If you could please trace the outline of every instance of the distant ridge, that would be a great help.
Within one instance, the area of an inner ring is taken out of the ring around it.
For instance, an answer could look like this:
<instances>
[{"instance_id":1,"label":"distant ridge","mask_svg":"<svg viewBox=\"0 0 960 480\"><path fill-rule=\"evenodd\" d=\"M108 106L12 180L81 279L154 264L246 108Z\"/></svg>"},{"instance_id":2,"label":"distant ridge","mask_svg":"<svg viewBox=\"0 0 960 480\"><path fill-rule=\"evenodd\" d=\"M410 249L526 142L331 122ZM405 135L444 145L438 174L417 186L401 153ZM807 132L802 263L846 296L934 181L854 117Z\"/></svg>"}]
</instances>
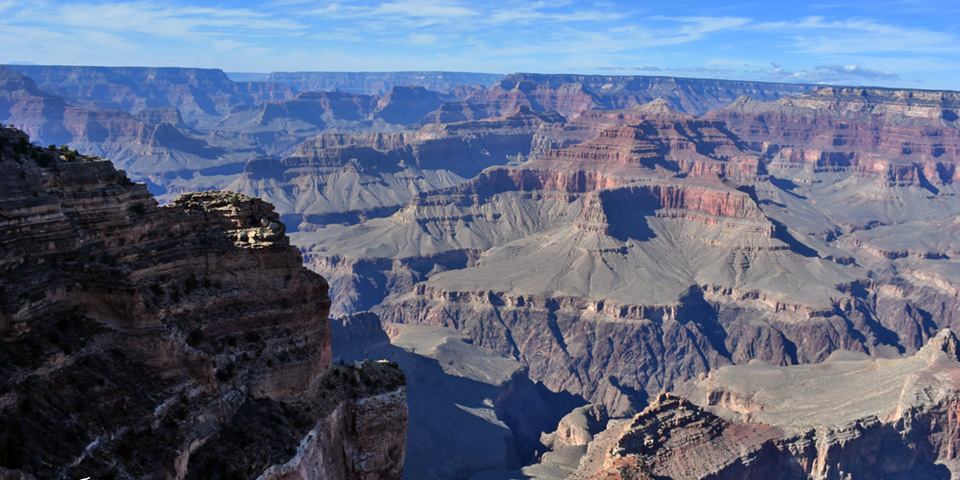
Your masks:
<instances>
[{"instance_id":1,"label":"distant ridge","mask_svg":"<svg viewBox=\"0 0 960 480\"><path fill-rule=\"evenodd\" d=\"M226 76L232 81L237 82L257 82L265 80L269 73L243 72L225 72Z\"/></svg>"},{"instance_id":2,"label":"distant ridge","mask_svg":"<svg viewBox=\"0 0 960 480\"><path fill-rule=\"evenodd\" d=\"M755 100L773 101L785 96L801 95L819 89L817 85L738 80L710 79L658 76L629 76L515 73L503 77L491 90L516 91L537 97L536 102L547 108L556 109L564 114L578 112L584 107L592 109L618 109L646 103L661 97L671 109L699 115L711 110L725 107L744 94ZM554 97L572 96L579 92L592 98L588 105L578 104L566 112L562 103L554 104L557 100L544 98L542 93L548 90L562 92Z\"/></svg>"},{"instance_id":3,"label":"distant ridge","mask_svg":"<svg viewBox=\"0 0 960 480\"><path fill-rule=\"evenodd\" d=\"M263 81L287 84L301 91L330 91L338 89L344 92L377 95L387 93L393 86L421 86L429 90L442 91L460 85L479 85L486 88L491 86L502 79L504 75L484 73L427 71L420 72L413 71L409 72L273 72L266 76Z\"/></svg>"}]
</instances>

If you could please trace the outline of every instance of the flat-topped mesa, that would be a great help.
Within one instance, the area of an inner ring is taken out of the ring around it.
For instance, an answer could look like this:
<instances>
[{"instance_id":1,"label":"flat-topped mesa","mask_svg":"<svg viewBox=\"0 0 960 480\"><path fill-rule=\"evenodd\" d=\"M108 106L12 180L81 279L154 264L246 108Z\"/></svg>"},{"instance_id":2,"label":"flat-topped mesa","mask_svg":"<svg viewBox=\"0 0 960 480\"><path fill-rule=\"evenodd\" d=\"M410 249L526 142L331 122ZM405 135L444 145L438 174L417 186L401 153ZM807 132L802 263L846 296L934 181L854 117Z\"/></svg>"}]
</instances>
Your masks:
<instances>
[{"instance_id":1,"label":"flat-topped mesa","mask_svg":"<svg viewBox=\"0 0 960 480\"><path fill-rule=\"evenodd\" d=\"M230 185L230 189L271 199L291 221L300 215L303 220L300 229L353 218L369 218L391 213L399 206L408 203L417 192L443 188L462 183L488 167L522 160L530 156L535 135L547 126L564 120L559 115L521 109L505 117L440 125L426 125L418 130L390 133L367 133L363 134L325 133L303 142L294 155L280 160L261 158L248 163L241 178ZM297 184L297 195L291 199L288 186ZM448 161L455 155L457 162Z\"/></svg>"},{"instance_id":2,"label":"flat-topped mesa","mask_svg":"<svg viewBox=\"0 0 960 480\"><path fill-rule=\"evenodd\" d=\"M109 471L132 478L209 478L204 469L255 477L270 466L284 462L317 422L340 422L318 434L324 444L358 442L357 430L369 428L370 408L358 404L360 397L376 398L398 435L365 457L311 460L333 478L359 478L366 467L371 478L395 478L402 460L405 409L402 373L386 365L358 374L350 368L331 376L331 334L327 318L330 306L326 280L303 267L300 251L291 245L272 206L256 198L225 192L206 192L183 196L169 206L159 207L143 184L134 183L107 161L68 150L35 148L20 131L0 127L0 296L0 441L25 453L4 467L26 470L38 477L102 477ZM218 435L223 430L264 439L256 447ZM342 374L372 377L362 386L345 386ZM213 460L221 453L235 460L229 465ZM266 425L255 418L271 418Z\"/></svg>"},{"instance_id":3,"label":"flat-topped mesa","mask_svg":"<svg viewBox=\"0 0 960 480\"><path fill-rule=\"evenodd\" d=\"M382 96L349 93L340 91L320 92L302 92L292 99L285 99L266 102L261 105L242 108L236 112L252 111L256 113L252 117L258 126L262 127L293 120L302 121L318 127L331 126L353 126L362 121L371 122L375 121L389 125L400 125L413 124L441 105L444 100L442 94L419 87L401 87L397 86ZM228 118L221 124L235 128L237 121ZM250 126L241 121L240 126ZM243 115L237 119L246 119Z\"/></svg>"},{"instance_id":4,"label":"flat-topped mesa","mask_svg":"<svg viewBox=\"0 0 960 480\"><path fill-rule=\"evenodd\" d=\"M341 92L306 92L298 94L296 98L266 102L259 106L247 107L257 112L254 118L258 125L265 126L276 120L296 119L320 127L337 120L346 121L357 121L367 118L375 109L377 100L375 96L353 94ZM226 125L230 118L225 116L225 121L220 122Z\"/></svg>"},{"instance_id":5,"label":"flat-topped mesa","mask_svg":"<svg viewBox=\"0 0 960 480\"><path fill-rule=\"evenodd\" d=\"M616 125L602 130L593 139L561 148L547 150L534 160L514 169L509 175L518 179L518 185L529 185L532 177L538 177L539 188L582 192L598 188L605 188L651 178L662 178L680 173L697 177L754 177L765 172L765 166L756 153L744 150L737 139L730 134L721 122L700 120L681 114L657 118L641 113L635 117L640 123L628 125ZM575 180L581 183L581 178L591 179L584 183L562 185L563 181ZM621 119L617 114L612 123L630 119Z\"/></svg>"},{"instance_id":6,"label":"flat-topped mesa","mask_svg":"<svg viewBox=\"0 0 960 480\"><path fill-rule=\"evenodd\" d=\"M708 225L718 225L760 235L767 238L774 238L775 227L765 216L748 193L725 186L718 179L713 182L691 181L681 179L644 184L632 184L590 192L585 198L583 211L573 224L576 229L596 231L609 235L618 236L617 230L627 226L618 224L617 218L628 219L636 215L654 215L661 218L679 218L698 222ZM787 246L780 245L781 250Z\"/></svg>"},{"instance_id":7,"label":"flat-topped mesa","mask_svg":"<svg viewBox=\"0 0 960 480\"><path fill-rule=\"evenodd\" d=\"M389 123L407 125L416 123L429 113L440 107L445 101L444 96L437 92L428 90L421 86L395 86L377 100L377 105L373 116Z\"/></svg>"},{"instance_id":8,"label":"flat-topped mesa","mask_svg":"<svg viewBox=\"0 0 960 480\"><path fill-rule=\"evenodd\" d=\"M512 114L498 118L447 124L428 124L419 129L393 133L323 133L301 143L292 157L282 160L292 165L305 160L318 165L342 165L349 154L338 151L359 152L365 149L374 150L382 154L421 168L433 168L442 163L449 163L433 157L442 156L448 158L451 150L477 157L481 153L473 151L485 146L492 165L499 161L505 163L507 159L496 154L511 155L499 151L505 149L517 149L512 155L528 156L533 135L546 124L563 121L562 116L536 113L522 107ZM469 147L478 142L485 142L475 149ZM365 157L356 157L362 164Z\"/></svg>"}]
</instances>

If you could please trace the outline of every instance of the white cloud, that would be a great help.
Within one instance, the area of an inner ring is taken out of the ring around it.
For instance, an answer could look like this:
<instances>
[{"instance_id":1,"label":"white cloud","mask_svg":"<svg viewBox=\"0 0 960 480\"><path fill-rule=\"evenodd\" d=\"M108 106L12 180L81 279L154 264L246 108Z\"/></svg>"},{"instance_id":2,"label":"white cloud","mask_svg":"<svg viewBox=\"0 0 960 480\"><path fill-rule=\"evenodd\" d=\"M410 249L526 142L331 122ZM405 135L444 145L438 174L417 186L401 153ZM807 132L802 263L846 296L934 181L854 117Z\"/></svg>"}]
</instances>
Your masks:
<instances>
[{"instance_id":1,"label":"white cloud","mask_svg":"<svg viewBox=\"0 0 960 480\"><path fill-rule=\"evenodd\" d=\"M480 15L478 12L458 4L434 0L401 0L396 2L382 3L374 12L374 14L397 14L411 17L448 18L453 18L472 17Z\"/></svg>"},{"instance_id":2,"label":"white cloud","mask_svg":"<svg viewBox=\"0 0 960 480\"><path fill-rule=\"evenodd\" d=\"M213 35L230 35L271 32L286 35L306 27L292 20L274 18L269 15L247 9L229 9L190 7L175 8L147 1L133 2L94 4L69 4L61 7L58 16L58 23L72 27L120 33L130 32L161 36L197 39Z\"/></svg>"}]
</instances>

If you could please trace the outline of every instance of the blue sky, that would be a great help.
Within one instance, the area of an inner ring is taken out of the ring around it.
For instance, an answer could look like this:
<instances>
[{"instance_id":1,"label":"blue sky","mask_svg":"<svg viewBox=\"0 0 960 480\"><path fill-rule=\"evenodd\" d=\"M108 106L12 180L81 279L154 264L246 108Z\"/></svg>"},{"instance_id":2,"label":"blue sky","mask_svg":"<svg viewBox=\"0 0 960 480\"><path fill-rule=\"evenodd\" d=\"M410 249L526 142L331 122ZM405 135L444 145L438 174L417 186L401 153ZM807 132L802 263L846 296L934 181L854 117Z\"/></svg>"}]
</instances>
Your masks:
<instances>
[{"instance_id":1,"label":"blue sky","mask_svg":"<svg viewBox=\"0 0 960 480\"><path fill-rule=\"evenodd\" d=\"M473 1L443 0L332 1L272 0L223 2L197 1L68 2L0 0L0 63L27 62L42 64L183 66L220 68L234 72L447 70L501 73L519 72L660 75L907 87L960 90L960 2L953 0L804 1L739 3L696 0L620 1L607 2L502 0Z\"/></svg>"}]
</instances>

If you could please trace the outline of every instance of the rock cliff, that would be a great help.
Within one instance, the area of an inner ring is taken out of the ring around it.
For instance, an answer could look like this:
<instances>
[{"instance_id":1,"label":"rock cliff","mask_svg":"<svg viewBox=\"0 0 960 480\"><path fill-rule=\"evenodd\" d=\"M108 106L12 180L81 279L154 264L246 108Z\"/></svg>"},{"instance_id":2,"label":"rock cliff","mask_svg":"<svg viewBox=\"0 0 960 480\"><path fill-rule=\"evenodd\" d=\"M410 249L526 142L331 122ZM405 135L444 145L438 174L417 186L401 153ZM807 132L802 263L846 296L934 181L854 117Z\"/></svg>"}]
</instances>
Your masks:
<instances>
[{"instance_id":1,"label":"rock cliff","mask_svg":"<svg viewBox=\"0 0 960 480\"><path fill-rule=\"evenodd\" d=\"M611 421L607 430L597 436L572 479L647 479L667 477L676 479L833 478L950 478L957 475L957 409L960 404L960 363L957 354L957 338L950 330L943 330L914 356L895 360L878 360L847 352L838 354L822 364L785 368L756 363L721 368L684 389L698 405L670 394L659 394L650 406L630 420Z\"/></svg>"},{"instance_id":2,"label":"rock cliff","mask_svg":"<svg viewBox=\"0 0 960 480\"><path fill-rule=\"evenodd\" d=\"M273 465L298 464L300 470L327 473L278 478L395 478L402 465L406 416L404 379L394 364L364 364L351 368L331 365L328 286L323 278L301 267L300 253L292 247L271 204L234 193L211 192L184 196L168 207L160 208L143 185L134 183L107 161L68 150L36 148L22 132L0 126L0 225L4 234L0 244L0 440L0 467L44 478L255 478ZM396 433L385 439L374 433L383 427ZM345 451L331 445L353 445ZM315 453L325 449L338 455Z\"/></svg>"}]
</instances>

